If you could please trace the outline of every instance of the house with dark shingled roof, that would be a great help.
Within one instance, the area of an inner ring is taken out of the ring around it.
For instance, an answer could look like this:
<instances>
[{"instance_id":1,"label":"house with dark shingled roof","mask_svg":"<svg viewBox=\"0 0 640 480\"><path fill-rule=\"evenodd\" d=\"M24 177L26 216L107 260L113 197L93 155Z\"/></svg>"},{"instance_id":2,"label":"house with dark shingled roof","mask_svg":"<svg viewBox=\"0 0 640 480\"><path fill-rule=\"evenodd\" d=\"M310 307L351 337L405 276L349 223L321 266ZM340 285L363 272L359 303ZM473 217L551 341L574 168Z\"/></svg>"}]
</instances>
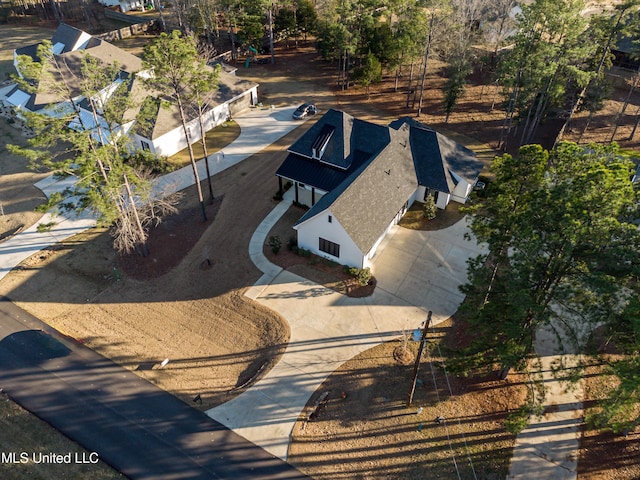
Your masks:
<instances>
[{"instance_id":1,"label":"house with dark shingled roof","mask_svg":"<svg viewBox=\"0 0 640 480\"><path fill-rule=\"evenodd\" d=\"M450 201L465 203L471 192L483 167L472 151L409 117L398 119L386 127L354 118L344 112L331 109L288 149L289 154L276 173L282 191L283 181L291 181L296 201L311 207L293 227L297 230L298 246L340 263L361 268L370 266L378 246L390 229L415 201L423 202L428 194L433 195L439 208L444 210Z\"/></svg>"}]
</instances>

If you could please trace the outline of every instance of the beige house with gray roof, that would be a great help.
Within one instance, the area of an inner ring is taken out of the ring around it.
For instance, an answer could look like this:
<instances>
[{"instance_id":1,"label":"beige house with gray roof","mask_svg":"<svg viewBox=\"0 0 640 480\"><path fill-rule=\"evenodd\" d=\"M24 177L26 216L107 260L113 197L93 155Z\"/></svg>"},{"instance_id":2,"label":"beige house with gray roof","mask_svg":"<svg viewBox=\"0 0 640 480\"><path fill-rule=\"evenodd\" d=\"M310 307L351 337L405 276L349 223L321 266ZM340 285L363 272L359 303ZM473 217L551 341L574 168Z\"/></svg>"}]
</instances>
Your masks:
<instances>
[{"instance_id":1,"label":"beige house with gray roof","mask_svg":"<svg viewBox=\"0 0 640 480\"><path fill-rule=\"evenodd\" d=\"M147 150L162 156L170 156L187 147L187 142L192 143L202 139L197 114L193 111L186 110L188 121L188 141L176 107L170 99L148 89L142 81L143 72L141 59L107 42L66 24L61 24L51 39L52 49L60 69L51 69L51 75L55 83L65 83L69 88L72 98L63 98L60 92L42 85L33 93L23 91L17 84L6 95L3 101L18 110L23 109L48 115L57 116L73 112L70 100L79 112L77 118L68 125L73 128L97 131L97 126L103 122L102 118L95 119L87 100L81 94L80 89L82 57L89 54L105 65L118 65L119 71L112 85L103 90L100 101L106 101L119 84L128 81L136 106L125 116L131 120L121 126L124 133L131 136L134 148ZM257 84L223 71L219 75L219 84L208 100L203 123L205 132L224 122L233 115L257 103ZM155 106L155 114L146 131L133 134L131 128L137 113L144 102L152 102ZM39 43L18 49L14 53L14 64L19 73L17 58L21 55L30 56L34 61L38 61L37 50Z\"/></svg>"}]
</instances>

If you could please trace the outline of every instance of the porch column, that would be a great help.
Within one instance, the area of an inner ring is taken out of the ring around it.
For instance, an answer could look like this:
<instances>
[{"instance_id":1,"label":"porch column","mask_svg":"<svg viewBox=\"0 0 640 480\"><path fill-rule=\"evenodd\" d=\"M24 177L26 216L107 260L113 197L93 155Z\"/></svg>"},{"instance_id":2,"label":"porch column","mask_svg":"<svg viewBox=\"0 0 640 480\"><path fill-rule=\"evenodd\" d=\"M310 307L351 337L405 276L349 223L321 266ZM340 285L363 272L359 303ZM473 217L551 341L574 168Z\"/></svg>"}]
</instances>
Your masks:
<instances>
[{"instance_id":1,"label":"porch column","mask_svg":"<svg viewBox=\"0 0 640 480\"><path fill-rule=\"evenodd\" d=\"M311 191L312 197L312 205L310 206L314 206L315 204L315 189L313 186Z\"/></svg>"},{"instance_id":2,"label":"porch column","mask_svg":"<svg viewBox=\"0 0 640 480\"><path fill-rule=\"evenodd\" d=\"M299 203L299 196L298 191L299 185L297 181L295 183L295 199L296 203Z\"/></svg>"},{"instance_id":3,"label":"porch column","mask_svg":"<svg viewBox=\"0 0 640 480\"><path fill-rule=\"evenodd\" d=\"M279 194L282 196L284 192L283 191L282 177L278 177L279 190Z\"/></svg>"}]
</instances>

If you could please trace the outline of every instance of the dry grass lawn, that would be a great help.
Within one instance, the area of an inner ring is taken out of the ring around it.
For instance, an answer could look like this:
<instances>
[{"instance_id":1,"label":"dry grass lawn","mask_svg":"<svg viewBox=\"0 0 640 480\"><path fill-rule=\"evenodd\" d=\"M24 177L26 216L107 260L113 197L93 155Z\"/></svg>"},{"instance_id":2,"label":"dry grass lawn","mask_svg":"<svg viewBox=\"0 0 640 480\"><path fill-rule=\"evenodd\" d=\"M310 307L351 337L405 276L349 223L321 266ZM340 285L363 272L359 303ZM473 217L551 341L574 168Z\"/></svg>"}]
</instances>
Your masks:
<instances>
[{"instance_id":1,"label":"dry grass lawn","mask_svg":"<svg viewBox=\"0 0 640 480\"><path fill-rule=\"evenodd\" d=\"M526 402L526 375L513 373L505 383L486 378L461 380L445 374L436 345L453 332L450 320L429 331L428 343L419 372L418 381L411 408L406 405L418 342L408 342L407 347L412 353L405 364L398 361L398 350L403 348L403 341L387 342L364 352L345 363L324 382L310 401L294 429L289 452L289 461L314 479L397 479L506 478L515 435L505 432L504 422L511 411ZM311 419L306 420L325 391L329 394Z\"/></svg>"},{"instance_id":2,"label":"dry grass lawn","mask_svg":"<svg viewBox=\"0 0 640 480\"><path fill-rule=\"evenodd\" d=\"M218 152L235 140L240 134L240 126L234 121L229 121L220 125L207 133L206 138L207 148L207 152L209 156ZM168 163L177 168L190 164L190 158L188 148L186 148L181 151L168 158ZM202 143L199 141L192 145L193 154L196 161L204 158L204 151L202 147Z\"/></svg>"}]
</instances>

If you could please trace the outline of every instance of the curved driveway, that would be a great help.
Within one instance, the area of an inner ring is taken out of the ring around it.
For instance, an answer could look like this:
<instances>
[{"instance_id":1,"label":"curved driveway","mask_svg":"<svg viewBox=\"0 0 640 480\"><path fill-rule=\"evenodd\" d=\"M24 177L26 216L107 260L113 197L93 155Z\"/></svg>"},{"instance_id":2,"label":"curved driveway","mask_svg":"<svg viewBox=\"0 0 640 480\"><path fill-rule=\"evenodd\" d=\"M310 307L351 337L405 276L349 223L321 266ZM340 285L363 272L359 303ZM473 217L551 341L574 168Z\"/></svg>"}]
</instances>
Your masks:
<instances>
[{"instance_id":1,"label":"curved driveway","mask_svg":"<svg viewBox=\"0 0 640 480\"><path fill-rule=\"evenodd\" d=\"M434 323L444 320L456 311L463 298L456 288L466 280L466 260L482 251L475 243L463 239L467 229L464 220L447 229L431 232L418 232L394 227L379 248L373 268L379 285L369 298L350 298L273 265L261 254L267 234L291 203L289 199L280 203L257 229L250 243L250 254L255 264L265 273L255 286L248 290L247 295L286 318L291 328L291 338L284 355L268 374L248 390L231 401L207 411L210 416L275 455L286 460L291 432L304 406L323 381L343 363L363 351L418 327L426 317L428 310L433 310Z\"/></svg>"}]
</instances>

